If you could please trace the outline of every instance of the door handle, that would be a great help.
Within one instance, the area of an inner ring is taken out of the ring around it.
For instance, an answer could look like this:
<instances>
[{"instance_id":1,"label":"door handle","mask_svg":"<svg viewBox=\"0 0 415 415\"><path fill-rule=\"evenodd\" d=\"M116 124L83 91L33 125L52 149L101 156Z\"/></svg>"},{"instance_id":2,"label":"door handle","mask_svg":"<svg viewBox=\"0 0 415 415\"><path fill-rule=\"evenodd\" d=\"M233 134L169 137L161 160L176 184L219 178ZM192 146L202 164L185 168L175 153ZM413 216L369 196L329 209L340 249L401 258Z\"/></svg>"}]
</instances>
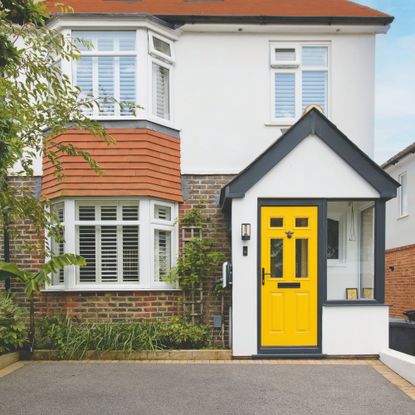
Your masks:
<instances>
[{"instance_id":1,"label":"door handle","mask_svg":"<svg viewBox=\"0 0 415 415\"><path fill-rule=\"evenodd\" d=\"M266 275L271 276L273 275L270 273L265 273L265 269L263 267L261 272L262 276L262 279L261 277L262 283L262 285L265 285L265 277Z\"/></svg>"}]
</instances>

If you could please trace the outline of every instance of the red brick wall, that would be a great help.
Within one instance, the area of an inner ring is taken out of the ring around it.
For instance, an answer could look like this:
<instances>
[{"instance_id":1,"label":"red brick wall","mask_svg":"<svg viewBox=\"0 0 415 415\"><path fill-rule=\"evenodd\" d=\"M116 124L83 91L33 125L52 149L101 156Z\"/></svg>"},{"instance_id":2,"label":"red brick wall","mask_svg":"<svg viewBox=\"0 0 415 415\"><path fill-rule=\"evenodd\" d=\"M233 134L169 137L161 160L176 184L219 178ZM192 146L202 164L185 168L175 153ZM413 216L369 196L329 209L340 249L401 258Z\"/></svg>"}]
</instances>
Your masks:
<instances>
[{"instance_id":1,"label":"red brick wall","mask_svg":"<svg viewBox=\"0 0 415 415\"><path fill-rule=\"evenodd\" d=\"M386 304L391 304L390 315L396 317L403 318L402 312L410 309L415 310L415 244L394 249L387 250L385 258L386 262L385 297Z\"/></svg>"},{"instance_id":2,"label":"red brick wall","mask_svg":"<svg viewBox=\"0 0 415 415\"><path fill-rule=\"evenodd\" d=\"M184 175L182 178L182 186L184 202L180 207L180 216L194 207L199 207L204 215L207 217L207 224L203 230L203 236L216 242L218 250L224 253L225 257L230 260L231 256L231 245L230 232L223 213L219 205L219 198L221 189L235 176L232 175ZM204 313L206 322L213 327L213 315L221 315L221 298L216 294L214 290L217 278L221 276L222 270L218 269L215 274L204 283ZM231 292L228 290L225 294L224 301L225 344L228 344L229 336L229 315L228 311L231 303ZM214 338L219 342L222 340L220 330L216 329L212 329Z\"/></svg>"},{"instance_id":3,"label":"red brick wall","mask_svg":"<svg viewBox=\"0 0 415 415\"><path fill-rule=\"evenodd\" d=\"M141 318L164 319L180 313L182 292L160 291L142 291L128 292L113 292L69 292L43 293L36 300L36 313L38 317L50 314L65 314L76 317L82 320L107 320L116 321L136 319ZM185 202L180 205L180 215L197 205L208 218L208 224L203 232L204 236L216 240L219 249L230 259L230 234L222 212L218 204L221 188L231 180L233 176L226 175L222 176L182 176ZM43 260L39 253L28 249L22 249L23 238L25 242L39 238L30 222L19 226L23 233L18 238L11 241L11 261L28 270L35 270L42 264ZM204 283L204 304L205 322L211 325L213 337L218 345L222 343L221 331L213 328L213 315L221 315L221 298L215 294L214 289L217 277L221 276L221 268ZM40 193L39 178L11 179L15 186L30 185L36 193ZM225 344L227 344L229 333L228 309L231 299L229 291L225 296ZM23 289L18 283L12 282L12 289L21 305L26 304ZM4 256L2 250L0 256Z\"/></svg>"}]
</instances>

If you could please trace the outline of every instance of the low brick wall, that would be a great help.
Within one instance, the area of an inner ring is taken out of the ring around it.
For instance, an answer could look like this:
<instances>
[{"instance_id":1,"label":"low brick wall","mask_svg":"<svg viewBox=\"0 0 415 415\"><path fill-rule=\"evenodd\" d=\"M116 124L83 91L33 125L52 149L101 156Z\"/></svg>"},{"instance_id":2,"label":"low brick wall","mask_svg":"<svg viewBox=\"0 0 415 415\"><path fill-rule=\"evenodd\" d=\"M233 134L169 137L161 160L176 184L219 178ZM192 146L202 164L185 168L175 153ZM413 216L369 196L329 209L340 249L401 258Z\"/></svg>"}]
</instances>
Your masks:
<instances>
[{"instance_id":1,"label":"low brick wall","mask_svg":"<svg viewBox=\"0 0 415 415\"><path fill-rule=\"evenodd\" d=\"M386 263L385 296L385 300L387 304L391 304L390 315L394 317L403 318L403 311L413 309L415 309L415 245L410 245L393 249L387 250L385 258Z\"/></svg>"}]
</instances>

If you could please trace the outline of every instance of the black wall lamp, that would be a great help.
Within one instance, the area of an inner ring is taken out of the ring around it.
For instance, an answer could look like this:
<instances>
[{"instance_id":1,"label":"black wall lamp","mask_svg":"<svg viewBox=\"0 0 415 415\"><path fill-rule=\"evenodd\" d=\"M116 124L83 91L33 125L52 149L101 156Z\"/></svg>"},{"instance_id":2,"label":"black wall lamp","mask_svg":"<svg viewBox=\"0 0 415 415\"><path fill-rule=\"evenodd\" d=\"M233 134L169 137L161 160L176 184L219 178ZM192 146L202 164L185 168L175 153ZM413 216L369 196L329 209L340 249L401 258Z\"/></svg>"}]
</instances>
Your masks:
<instances>
[{"instance_id":1,"label":"black wall lamp","mask_svg":"<svg viewBox=\"0 0 415 415\"><path fill-rule=\"evenodd\" d=\"M244 241L250 240L251 236L251 224L247 223L243 223L241 226L241 239Z\"/></svg>"}]
</instances>

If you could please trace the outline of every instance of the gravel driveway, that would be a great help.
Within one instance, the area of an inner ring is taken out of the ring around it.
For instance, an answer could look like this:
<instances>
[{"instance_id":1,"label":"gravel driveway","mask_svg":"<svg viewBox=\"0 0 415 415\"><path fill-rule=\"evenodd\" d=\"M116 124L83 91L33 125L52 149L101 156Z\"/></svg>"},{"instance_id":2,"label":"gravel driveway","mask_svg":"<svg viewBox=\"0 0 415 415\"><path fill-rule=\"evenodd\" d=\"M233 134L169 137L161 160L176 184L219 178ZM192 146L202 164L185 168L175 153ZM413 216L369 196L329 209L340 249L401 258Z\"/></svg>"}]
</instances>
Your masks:
<instances>
[{"instance_id":1,"label":"gravel driveway","mask_svg":"<svg viewBox=\"0 0 415 415\"><path fill-rule=\"evenodd\" d=\"M172 414L176 415L189 414L203 415L208 414L280 414L285 415L320 414L411 415L415 415L415 402L388 381L371 367L366 365L344 365L236 364L176 364L123 362L111 363L28 363L22 368L0 379L0 415L37 414L53 415L66 414L75 415Z\"/></svg>"}]
</instances>

